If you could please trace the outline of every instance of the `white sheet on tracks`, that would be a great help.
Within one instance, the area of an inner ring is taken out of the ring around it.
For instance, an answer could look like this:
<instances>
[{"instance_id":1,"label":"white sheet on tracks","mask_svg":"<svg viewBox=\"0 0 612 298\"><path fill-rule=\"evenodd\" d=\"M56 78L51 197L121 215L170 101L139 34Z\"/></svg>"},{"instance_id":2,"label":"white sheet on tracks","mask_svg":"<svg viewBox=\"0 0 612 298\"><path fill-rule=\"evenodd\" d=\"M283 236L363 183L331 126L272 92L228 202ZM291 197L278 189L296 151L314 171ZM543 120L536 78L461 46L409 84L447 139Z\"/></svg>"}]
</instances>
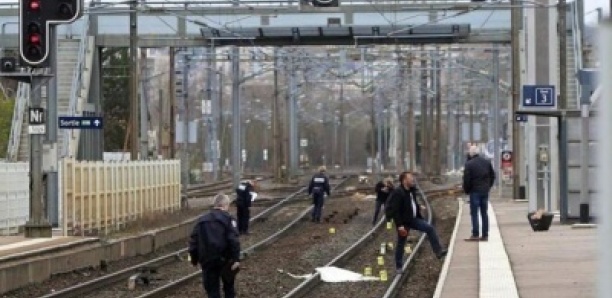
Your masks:
<instances>
[{"instance_id":1,"label":"white sheet on tracks","mask_svg":"<svg viewBox=\"0 0 612 298\"><path fill-rule=\"evenodd\" d=\"M365 276L359 273L354 272L349 270L339 268L332 266L325 267L320 267L315 269L320 275L322 281L327 282L335 283L340 282L348 282L371 281L376 281L380 279L377 277L369 276ZM315 274L295 275L288 272L285 272L290 276L296 279L307 279L311 278ZM279 269L279 272L283 273L284 271Z\"/></svg>"}]
</instances>

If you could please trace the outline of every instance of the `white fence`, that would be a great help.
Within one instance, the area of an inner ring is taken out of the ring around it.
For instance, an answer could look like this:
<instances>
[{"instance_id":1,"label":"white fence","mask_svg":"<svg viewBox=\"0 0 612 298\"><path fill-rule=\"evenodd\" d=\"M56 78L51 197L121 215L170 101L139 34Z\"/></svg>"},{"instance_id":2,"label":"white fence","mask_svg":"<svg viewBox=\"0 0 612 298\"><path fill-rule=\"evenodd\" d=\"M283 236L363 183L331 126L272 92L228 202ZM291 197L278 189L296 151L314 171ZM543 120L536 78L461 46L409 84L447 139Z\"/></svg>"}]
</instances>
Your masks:
<instances>
[{"instance_id":1,"label":"white fence","mask_svg":"<svg viewBox=\"0 0 612 298\"><path fill-rule=\"evenodd\" d=\"M0 162L0 235L8 235L15 234L19 231L19 227L25 224L29 216L29 163L8 163Z\"/></svg>"}]
</instances>

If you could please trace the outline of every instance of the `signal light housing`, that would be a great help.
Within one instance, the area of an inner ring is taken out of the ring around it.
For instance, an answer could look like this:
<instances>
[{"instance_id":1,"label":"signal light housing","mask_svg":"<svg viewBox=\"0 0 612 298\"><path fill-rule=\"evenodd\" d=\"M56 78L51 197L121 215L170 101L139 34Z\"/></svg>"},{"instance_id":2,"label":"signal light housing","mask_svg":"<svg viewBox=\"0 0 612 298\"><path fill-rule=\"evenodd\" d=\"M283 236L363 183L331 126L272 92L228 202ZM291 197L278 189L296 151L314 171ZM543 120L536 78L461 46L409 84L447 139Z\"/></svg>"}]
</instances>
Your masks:
<instances>
[{"instance_id":1,"label":"signal light housing","mask_svg":"<svg viewBox=\"0 0 612 298\"><path fill-rule=\"evenodd\" d=\"M49 55L49 39L55 37L49 36L49 27L57 25L71 23L78 19L82 14L83 0L43 0L19 0L19 26L20 30L19 35L19 53L22 61L22 65L34 67L47 67Z\"/></svg>"}]
</instances>

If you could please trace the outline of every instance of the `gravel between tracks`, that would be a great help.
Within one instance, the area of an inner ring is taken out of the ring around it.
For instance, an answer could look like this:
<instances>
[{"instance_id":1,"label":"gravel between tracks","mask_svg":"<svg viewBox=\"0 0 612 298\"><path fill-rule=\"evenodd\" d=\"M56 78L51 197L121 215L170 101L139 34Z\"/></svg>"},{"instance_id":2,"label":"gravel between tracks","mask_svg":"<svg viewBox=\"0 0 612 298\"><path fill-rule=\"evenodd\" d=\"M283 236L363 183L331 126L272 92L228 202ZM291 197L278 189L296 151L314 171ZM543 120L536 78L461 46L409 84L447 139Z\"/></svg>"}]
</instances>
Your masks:
<instances>
[{"instance_id":1,"label":"gravel between tracks","mask_svg":"<svg viewBox=\"0 0 612 298\"><path fill-rule=\"evenodd\" d=\"M237 280L237 297L280 297L303 281L299 279L295 279L284 273L279 272L279 269L292 274L305 274L312 273L315 267L323 265L349 246L371 228L371 214L367 212L360 212L371 207L372 202L350 197L341 197L326 202L324 210L324 217L337 212L329 221L319 224L303 221L285 236L267 248L257 252L250 258L241 263L242 268ZM192 282L170 297L198 297L204 295L200 279ZM361 210L345 224L344 220L357 209ZM333 227L337 230L335 234L330 234L329 229Z\"/></svg>"},{"instance_id":2,"label":"gravel between tracks","mask_svg":"<svg viewBox=\"0 0 612 298\"><path fill-rule=\"evenodd\" d=\"M395 275L395 271L393 251L388 251L383 256L384 262L383 266L378 265L377 258L380 254L381 243L392 242L395 247L396 239L394 227L390 230L383 227L372 241L349 261L343 268L357 272L363 273L366 266L371 266L373 276L380 276L380 270L386 270L388 277L388 281L375 281L352 283L324 283L311 292L308 297L316 298L318 297L333 298L356 297L370 298L383 296ZM409 271L410 276L407 282L403 287L405 293L398 297L432 297L443 262L436 259L426 238L421 251L417 256L415 266ZM431 204L436 217L435 227L439 234L444 245L448 246L454 225L457 211L457 204L455 200L443 198L432 200ZM412 248L417 243L420 233L411 231L408 245ZM407 254L403 258L406 260Z\"/></svg>"},{"instance_id":3,"label":"gravel between tracks","mask_svg":"<svg viewBox=\"0 0 612 298\"><path fill-rule=\"evenodd\" d=\"M185 243L181 242L177 242L160 249L156 252L151 254L129 258L119 261L108 263L106 270L102 270L98 267L94 268L87 268L53 276L52 278L41 283L29 286L1 295L2 298L16 298L37 297L52 293L53 291L65 288L103 276L109 273L115 272L137 264L172 252L185 247Z\"/></svg>"},{"instance_id":4,"label":"gravel between tracks","mask_svg":"<svg viewBox=\"0 0 612 298\"><path fill-rule=\"evenodd\" d=\"M2 298L17 298L36 297L48 294L56 290L61 289L91 280L118 271L181 249L186 247L187 238L185 241L181 241L168 245L151 254L133 257L113 262L108 263L105 270L101 270L100 267L90 268L86 268L66 273L55 275L52 278L41 283L33 284L1 295ZM198 216L210 209L207 205L206 207L197 207L179 211L174 213L162 213L132 223L120 231L108 235L103 239L114 239L122 237L131 236L150 230L172 225ZM264 195L267 199L257 202L257 206L252 207L251 215L256 215L273 203L277 202L280 198L290 193L279 194L277 191L269 195L267 191ZM230 211L235 216L235 208Z\"/></svg>"},{"instance_id":5,"label":"gravel between tracks","mask_svg":"<svg viewBox=\"0 0 612 298\"><path fill-rule=\"evenodd\" d=\"M405 298L415 298L432 297L435 291L436 286L443 263L437 259L435 255L429 247L420 251L413 266L410 270L410 274L404 285L400 291L398 297ZM441 198L435 200L432 204L436 218L436 228L445 246L448 247L454 229L458 208L458 204L455 198Z\"/></svg>"}]
</instances>

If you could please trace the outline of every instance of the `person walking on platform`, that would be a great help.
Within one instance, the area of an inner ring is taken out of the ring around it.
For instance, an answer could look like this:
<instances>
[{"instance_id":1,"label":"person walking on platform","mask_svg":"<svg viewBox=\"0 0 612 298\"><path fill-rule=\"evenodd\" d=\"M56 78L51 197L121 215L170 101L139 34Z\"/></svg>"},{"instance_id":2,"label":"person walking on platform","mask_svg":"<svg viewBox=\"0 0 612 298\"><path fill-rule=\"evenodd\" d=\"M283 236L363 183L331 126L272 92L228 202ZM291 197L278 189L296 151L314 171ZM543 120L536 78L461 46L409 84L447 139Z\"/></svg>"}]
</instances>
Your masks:
<instances>
[{"instance_id":1,"label":"person walking on platform","mask_svg":"<svg viewBox=\"0 0 612 298\"><path fill-rule=\"evenodd\" d=\"M236 202L237 210L238 230L240 234L247 235L249 234L248 229L249 229L250 213L250 209L252 202L256 196L254 192L255 186L253 182L249 180L241 182L236 189Z\"/></svg>"},{"instance_id":2,"label":"person walking on platform","mask_svg":"<svg viewBox=\"0 0 612 298\"><path fill-rule=\"evenodd\" d=\"M199 218L190 237L189 246L189 253L191 264L194 266L200 265L202 271L203 285L208 297L213 298L221 298L220 289L220 280L223 284L224 298L232 298L236 297L234 285L235 277L239 270L240 245L236 222L228 212L230 203L229 197L223 194L218 194L214 200L214 209L208 213Z\"/></svg>"},{"instance_id":3,"label":"person walking on platform","mask_svg":"<svg viewBox=\"0 0 612 298\"><path fill-rule=\"evenodd\" d=\"M398 275L402 273L404 248L406 244L409 229L417 230L426 233L431 246L438 259L440 259L447 255L447 250L442 247L438 235L433 226L424 220L420 212L421 208L416 200L417 196L417 190L414 184L414 176L409 172L402 172L399 177L400 181L400 186L395 188L392 192L388 200L388 205L386 208L386 215L388 220L393 219L397 229L398 238L395 253L395 263Z\"/></svg>"},{"instance_id":4,"label":"person walking on platform","mask_svg":"<svg viewBox=\"0 0 612 298\"><path fill-rule=\"evenodd\" d=\"M308 190L308 194L312 196L314 207L312 213L312 222L321 222L322 209L324 202L325 194L330 197L330 189L329 180L325 173L327 169L323 166L319 167L319 172L314 175L313 176L310 182Z\"/></svg>"},{"instance_id":5,"label":"person walking on platform","mask_svg":"<svg viewBox=\"0 0 612 298\"><path fill-rule=\"evenodd\" d=\"M463 189L465 193L469 195L470 210L472 225L472 236L464 240L468 241L488 241L489 224L487 211L488 207L489 193L493 185L496 177L495 172L490 162L479 155L479 148L475 146L471 146L469 150L470 160L466 163L463 175ZM479 228L478 211L480 211L482 226L482 234L479 234Z\"/></svg>"},{"instance_id":6,"label":"person walking on platform","mask_svg":"<svg viewBox=\"0 0 612 298\"><path fill-rule=\"evenodd\" d=\"M378 215L382 207L386 205L386 202L389 195L393 190L394 186L392 180L388 177L377 183L375 187L376 197L376 202L374 216L373 220L372 225L375 225L378 218Z\"/></svg>"}]
</instances>

